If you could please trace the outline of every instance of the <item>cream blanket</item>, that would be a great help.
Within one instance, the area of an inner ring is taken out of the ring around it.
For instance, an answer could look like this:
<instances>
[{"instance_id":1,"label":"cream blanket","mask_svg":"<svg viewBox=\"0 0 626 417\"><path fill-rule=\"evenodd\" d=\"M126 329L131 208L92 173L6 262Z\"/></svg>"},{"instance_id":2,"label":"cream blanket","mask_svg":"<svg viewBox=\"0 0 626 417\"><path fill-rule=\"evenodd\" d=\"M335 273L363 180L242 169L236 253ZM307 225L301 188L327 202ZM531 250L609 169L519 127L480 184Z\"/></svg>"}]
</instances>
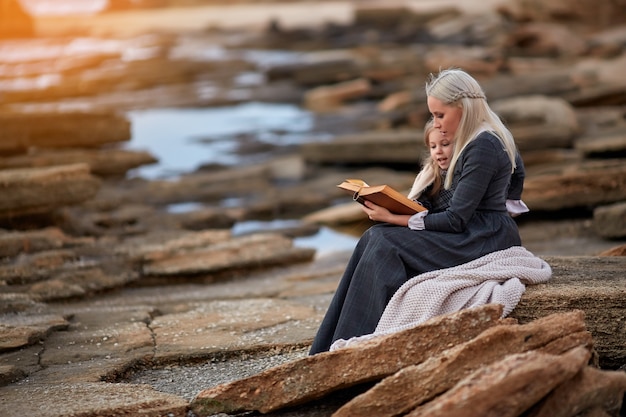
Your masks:
<instances>
[{"instance_id":1,"label":"cream blanket","mask_svg":"<svg viewBox=\"0 0 626 417\"><path fill-rule=\"evenodd\" d=\"M400 287L392 297L383 313L374 333L346 340L340 339L334 342L329 350L333 350L376 337L410 328L436 316L490 303L498 303L504 306L503 317L509 314L515 307L521 298L527 285L547 282L551 277L552 271L549 265L542 259L534 255L522 246L516 246L508 249L494 252L467 263L446 269L432 271L413 277Z\"/></svg>"}]
</instances>

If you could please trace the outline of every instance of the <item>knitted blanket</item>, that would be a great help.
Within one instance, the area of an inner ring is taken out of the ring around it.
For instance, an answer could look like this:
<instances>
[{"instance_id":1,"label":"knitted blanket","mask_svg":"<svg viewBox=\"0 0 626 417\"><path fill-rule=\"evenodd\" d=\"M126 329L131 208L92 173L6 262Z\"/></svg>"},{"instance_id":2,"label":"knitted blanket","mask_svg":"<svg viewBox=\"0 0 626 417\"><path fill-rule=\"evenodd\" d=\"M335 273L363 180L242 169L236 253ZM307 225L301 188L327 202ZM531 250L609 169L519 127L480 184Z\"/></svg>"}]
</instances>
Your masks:
<instances>
[{"instance_id":1,"label":"knitted blanket","mask_svg":"<svg viewBox=\"0 0 626 417\"><path fill-rule=\"evenodd\" d=\"M547 282L551 277L552 271L549 265L542 259L534 255L522 246L517 246L494 252L472 261L453 267L424 273L410 279L398 289L389 302L380 319L374 333L345 340L341 339L334 342L330 349L333 350L351 345L360 341L410 328L436 316L486 304L495 303L504 305L503 317L509 314L515 307L521 298L527 285Z\"/></svg>"}]
</instances>

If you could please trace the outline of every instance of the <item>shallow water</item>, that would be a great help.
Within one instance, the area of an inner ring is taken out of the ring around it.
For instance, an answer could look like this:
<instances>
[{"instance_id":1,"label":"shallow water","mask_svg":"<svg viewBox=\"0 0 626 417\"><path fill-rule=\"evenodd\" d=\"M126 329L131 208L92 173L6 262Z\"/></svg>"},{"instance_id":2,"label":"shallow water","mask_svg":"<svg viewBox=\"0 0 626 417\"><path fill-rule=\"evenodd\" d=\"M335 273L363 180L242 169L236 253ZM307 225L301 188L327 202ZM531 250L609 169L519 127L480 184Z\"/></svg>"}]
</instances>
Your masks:
<instances>
[{"instance_id":1,"label":"shallow water","mask_svg":"<svg viewBox=\"0 0 626 417\"><path fill-rule=\"evenodd\" d=\"M254 141L279 146L285 146L304 142L312 138L313 119L310 113L293 105L285 104L247 103L241 105L213 108L186 108L152 109L128 112L128 116L131 122L131 139L126 149L148 151L159 160L158 164L141 167L129 173L130 176L152 179L161 178L170 178L193 171L203 165L210 164L235 165L250 162L256 156L238 154L237 138L248 137Z\"/></svg>"},{"instance_id":2,"label":"shallow water","mask_svg":"<svg viewBox=\"0 0 626 417\"><path fill-rule=\"evenodd\" d=\"M251 162L263 156L258 154L242 155L237 152L237 137L248 136L253 140L279 146L287 146L319 138L320 133L314 134L312 130L314 126L313 116L309 112L294 105L285 104L247 103L240 105L216 108L176 108L133 111L128 114L131 121L131 139L125 148L148 151L160 161L156 164L141 167L129 173L129 177L140 177L150 179L172 179L179 175L193 171L205 164L237 165ZM317 257L336 251L353 250L357 238L326 227L322 227L316 235L294 238L294 246L315 248ZM268 231L296 227L300 220L290 219L278 219L271 221L249 221L236 224L233 228L234 235L260 231ZM202 208L198 203L174 204L167 209L171 212L182 212Z\"/></svg>"}]
</instances>

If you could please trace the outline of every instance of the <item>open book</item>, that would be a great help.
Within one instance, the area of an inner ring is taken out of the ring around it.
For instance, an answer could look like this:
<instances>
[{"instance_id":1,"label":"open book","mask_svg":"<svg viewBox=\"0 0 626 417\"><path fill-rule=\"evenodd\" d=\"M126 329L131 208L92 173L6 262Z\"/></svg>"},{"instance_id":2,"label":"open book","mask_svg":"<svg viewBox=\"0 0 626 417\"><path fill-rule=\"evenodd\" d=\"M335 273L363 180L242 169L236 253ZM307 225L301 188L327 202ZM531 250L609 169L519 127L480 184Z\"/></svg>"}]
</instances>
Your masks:
<instances>
[{"instance_id":1,"label":"open book","mask_svg":"<svg viewBox=\"0 0 626 417\"><path fill-rule=\"evenodd\" d=\"M360 179L348 179L337 186L340 188L352 193L354 200L362 204L365 199L386 208L391 212L395 214L407 214L411 215L426 210L426 208L417 202L409 199L404 195L387 185L370 186Z\"/></svg>"}]
</instances>

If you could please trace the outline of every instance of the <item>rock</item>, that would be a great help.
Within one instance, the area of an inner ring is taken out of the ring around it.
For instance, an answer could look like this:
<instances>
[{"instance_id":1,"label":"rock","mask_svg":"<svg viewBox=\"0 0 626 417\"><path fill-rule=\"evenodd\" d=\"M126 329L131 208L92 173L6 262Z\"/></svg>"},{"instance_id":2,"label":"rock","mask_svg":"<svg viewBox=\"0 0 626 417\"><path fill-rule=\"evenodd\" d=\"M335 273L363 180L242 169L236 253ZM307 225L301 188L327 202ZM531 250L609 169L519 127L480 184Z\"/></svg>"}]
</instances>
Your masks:
<instances>
[{"instance_id":1,"label":"rock","mask_svg":"<svg viewBox=\"0 0 626 417\"><path fill-rule=\"evenodd\" d=\"M81 203L94 197L100 186L100 182L90 174L89 166L85 164L75 164L54 167L17 169L0 171L0 186L5 196L0 204L0 218L17 217L34 214L51 212L60 207Z\"/></svg>"},{"instance_id":2,"label":"rock","mask_svg":"<svg viewBox=\"0 0 626 417\"><path fill-rule=\"evenodd\" d=\"M538 95L533 95L497 100L492 105L493 110L506 122L521 152L532 150L551 148L567 148L571 147L574 139L580 131L578 119L573 107L567 102L561 98Z\"/></svg>"},{"instance_id":3,"label":"rock","mask_svg":"<svg viewBox=\"0 0 626 417\"><path fill-rule=\"evenodd\" d=\"M617 154L626 150L626 128L622 128L611 131L597 132L579 137L574 141L575 148L586 156L600 156L604 154L608 155Z\"/></svg>"},{"instance_id":4,"label":"rock","mask_svg":"<svg viewBox=\"0 0 626 417\"><path fill-rule=\"evenodd\" d=\"M84 240L75 238L68 236L61 230L55 227L44 228L44 229L29 231L8 231L0 234L0 257L15 257L22 253L30 253L66 247L86 242Z\"/></svg>"},{"instance_id":5,"label":"rock","mask_svg":"<svg viewBox=\"0 0 626 417\"><path fill-rule=\"evenodd\" d=\"M617 56L610 59L589 58L576 63L572 70L580 87L564 94L562 97L577 107L620 106L626 102L626 82L616 74L623 69L626 64L626 54L622 53Z\"/></svg>"},{"instance_id":6,"label":"rock","mask_svg":"<svg viewBox=\"0 0 626 417\"><path fill-rule=\"evenodd\" d=\"M618 203L606 206L597 207L594 211L593 216L593 225L596 232L601 236L609 239L626 237L626 201L624 202Z\"/></svg>"},{"instance_id":7,"label":"rock","mask_svg":"<svg viewBox=\"0 0 626 417\"><path fill-rule=\"evenodd\" d=\"M130 130L130 123L126 117L115 113L83 113L79 112L69 113L13 113L5 112L0 115L0 124L4 127L0 133L0 153L22 153L32 148L61 148L96 147L108 144L128 141L131 135Z\"/></svg>"},{"instance_id":8,"label":"rock","mask_svg":"<svg viewBox=\"0 0 626 417\"><path fill-rule=\"evenodd\" d=\"M54 331L66 329L69 325L68 321L62 317L54 315L32 315L34 316L10 314L1 315L2 323L0 326L0 352L12 350L38 342Z\"/></svg>"},{"instance_id":9,"label":"rock","mask_svg":"<svg viewBox=\"0 0 626 417\"><path fill-rule=\"evenodd\" d=\"M354 79L359 77L360 71L351 52L338 50L339 51L321 51L311 52L304 55L300 62L280 65L275 65L267 69L265 73L269 81L274 81L285 78L293 79L297 84L308 87L338 83Z\"/></svg>"},{"instance_id":10,"label":"rock","mask_svg":"<svg viewBox=\"0 0 626 417\"><path fill-rule=\"evenodd\" d=\"M131 270L126 270L122 272L110 272L106 270L119 261L111 260L109 265L105 264L103 267L97 266L91 266L85 267L69 265L51 273L48 279L33 283L27 286L27 291L35 300L44 301L50 301L70 298L75 297L86 297L105 290L122 287L140 278L138 272Z\"/></svg>"},{"instance_id":11,"label":"rock","mask_svg":"<svg viewBox=\"0 0 626 417\"><path fill-rule=\"evenodd\" d=\"M201 391L191 403L192 411L202 416L223 412L230 413L248 410L256 410L265 413L291 405L305 402L322 396L332 391L379 379L392 374L406 366L419 363L426 360L428 356L444 350L453 344L470 339L486 329L496 324L501 312L502 306L489 305L473 310L467 310L433 319L411 329L380 337L356 346L310 356L282 365L248 378Z\"/></svg>"},{"instance_id":12,"label":"rock","mask_svg":"<svg viewBox=\"0 0 626 417\"><path fill-rule=\"evenodd\" d=\"M553 270L553 277L548 283L528 286L521 300L509 316L524 324L550 314L578 309L585 312L586 324L594 339L594 344L600 359L600 366L605 369L615 369L623 365L626 354L626 345L622 339L624 334L622 330L623 320L626 310L623 300L626 295L626 281L621 271L626 270L626 257L543 257Z\"/></svg>"},{"instance_id":13,"label":"rock","mask_svg":"<svg viewBox=\"0 0 626 417\"><path fill-rule=\"evenodd\" d=\"M186 312L170 314L155 318L150 324L155 340L156 346L154 357L150 360L154 363L172 363L184 357L186 361L205 358L209 355L246 348L252 351L265 348L269 343L277 345L289 342L297 338L297 326L285 326L286 323L306 323L309 318L315 314L312 308L291 301L270 299L251 299L249 300L216 301L208 303L196 303L194 308ZM305 341L309 336L307 331L304 336Z\"/></svg>"},{"instance_id":14,"label":"rock","mask_svg":"<svg viewBox=\"0 0 626 417\"><path fill-rule=\"evenodd\" d=\"M499 14L489 11L485 11L481 13L463 13L455 15L450 13L430 19L425 25L428 29L428 33L436 43L455 45L463 44L492 46L501 47L503 34L510 30L507 22ZM487 63L480 64L476 59L467 69L477 69L479 74L490 74L484 69L495 68L494 64L502 63L502 55L492 50L491 58L495 58L493 64ZM439 71L438 67L429 66L432 71ZM465 65L460 65L461 61L455 65L466 69ZM463 53L454 46L453 50ZM449 64L455 64L445 57ZM449 67L442 62L442 68Z\"/></svg>"},{"instance_id":15,"label":"rock","mask_svg":"<svg viewBox=\"0 0 626 417\"><path fill-rule=\"evenodd\" d=\"M0 386L5 386L9 384L23 379L26 375L22 370L14 366L10 365L0 365Z\"/></svg>"},{"instance_id":16,"label":"rock","mask_svg":"<svg viewBox=\"0 0 626 417\"><path fill-rule=\"evenodd\" d=\"M583 312L572 312L565 314L554 314L521 326L511 323L495 326L486 330L471 340L457 345L417 365L407 366L395 374L383 380L364 393L354 398L335 412L332 417L361 416L390 416L403 415L419 405L429 401L448 390L465 377L483 367L503 359L508 355L542 348L554 341L578 333L586 333L586 342L577 341L564 347L561 352L550 352L554 354L560 354L577 346L586 345L589 350L592 345L591 335L585 331Z\"/></svg>"},{"instance_id":17,"label":"rock","mask_svg":"<svg viewBox=\"0 0 626 417\"><path fill-rule=\"evenodd\" d=\"M588 349L578 347L560 356L545 354L535 351L510 355L498 362L481 368L461 381L453 388L437 398L407 414L410 417L427 416L433 417L454 415L459 417L484 416L514 417L518 416L563 382L569 380L585 366L590 356Z\"/></svg>"},{"instance_id":18,"label":"rock","mask_svg":"<svg viewBox=\"0 0 626 417\"><path fill-rule=\"evenodd\" d=\"M170 276L210 274L241 268L250 268L281 264L287 264L299 261L306 261L311 259L315 253L315 250L303 248L294 248L291 240L275 234L256 234L232 239L212 245L205 249L199 248L174 254L163 259L150 259L142 266L142 274L150 276Z\"/></svg>"},{"instance_id":19,"label":"rock","mask_svg":"<svg viewBox=\"0 0 626 417\"><path fill-rule=\"evenodd\" d=\"M361 98L365 96L370 92L371 88L369 81L361 78L332 85L328 85L317 87L306 92L304 98L304 106L313 111L328 111L335 110L345 102L351 100Z\"/></svg>"},{"instance_id":20,"label":"rock","mask_svg":"<svg viewBox=\"0 0 626 417\"><path fill-rule=\"evenodd\" d=\"M600 253L599 256L626 256L626 245L620 245Z\"/></svg>"},{"instance_id":21,"label":"rock","mask_svg":"<svg viewBox=\"0 0 626 417\"><path fill-rule=\"evenodd\" d=\"M90 168L90 172L98 176L123 176L130 170L141 166L156 163L157 159L147 152L130 151L117 149L97 150L84 150L74 149L72 150L44 151L38 150L32 151L25 155L21 155L9 157L0 157L0 170L6 169L27 168L44 167L64 165L69 165L79 163L87 163Z\"/></svg>"},{"instance_id":22,"label":"rock","mask_svg":"<svg viewBox=\"0 0 626 417\"><path fill-rule=\"evenodd\" d=\"M425 55L425 66L431 72L436 72L441 68L457 67L462 68L472 74L476 74L476 76L491 76L500 71L504 64L504 57L500 49L488 47L468 47L464 46L454 47L447 46L440 48L434 48Z\"/></svg>"},{"instance_id":23,"label":"rock","mask_svg":"<svg viewBox=\"0 0 626 417\"><path fill-rule=\"evenodd\" d=\"M581 25L588 28L600 28L624 23L625 19L621 12L623 5L619 0L612 0L599 4L592 0L581 0L576 2L576 7L572 7L572 4L564 0L553 1L548 4L539 0L509 0L498 5L497 8L500 12L518 21L567 21L573 24Z\"/></svg>"},{"instance_id":24,"label":"rock","mask_svg":"<svg viewBox=\"0 0 626 417\"><path fill-rule=\"evenodd\" d=\"M230 230L205 230L197 232L165 231L160 231L149 233L145 235L129 238L114 248L113 252L119 255L124 255L135 260L146 261L162 259L166 259L179 253L213 246L232 239L232 234Z\"/></svg>"},{"instance_id":25,"label":"rock","mask_svg":"<svg viewBox=\"0 0 626 417\"><path fill-rule=\"evenodd\" d=\"M559 172L559 168L554 166L546 166L545 168L552 171L541 175L540 169L536 168L529 172L524 185L523 199L531 210L542 211L553 211L562 209L573 208L595 207L603 204L620 202L626 199L626 167L624 160L614 159L615 160L592 161L583 161L579 164L567 166Z\"/></svg>"},{"instance_id":26,"label":"rock","mask_svg":"<svg viewBox=\"0 0 626 417\"><path fill-rule=\"evenodd\" d=\"M483 89L490 103L495 102L496 100L512 98L519 96L532 96L536 95L553 96L563 96L574 91L579 91L579 86L572 77L571 68L564 69L562 65L558 65L555 69L547 71L532 72L519 74L505 74L500 73L480 81Z\"/></svg>"},{"instance_id":27,"label":"rock","mask_svg":"<svg viewBox=\"0 0 626 417\"><path fill-rule=\"evenodd\" d=\"M421 161L422 154L425 149L422 130L408 130L376 131L365 132L354 134L338 135L330 142L305 143L301 148L301 154L308 163L323 164L337 163L348 164L360 164L360 165L381 163L394 164L410 164L417 167Z\"/></svg>"},{"instance_id":28,"label":"rock","mask_svg":"<svg viewBox=\"0 0 626 417\"><path fill-rule=\"evenodd\" d=\"M540 56L565 57L580 56L587 52L588 47L585 39L574 31L567 27L556 23L536 22L523 24L509 33L504 43L504 47L515 55L522 54L533 56Z\"/></svg>"},{"instance_id":29,"label":"rock","mask_svg":"<svg viewBox=\"0 0 626 417\"><path fill-rule=\"evenodd\" d=\"M3 393L0 405L5 412L5 417L16 417L24 415L58 417L73 415L95 416L108 414L112 410L123 415L140 415L148 417L156 417L166 415L174 417L185 417L187 413L187 402L177 396L159 392L146 385L120 384L111 384L103 382L93 382L91 383L60 383L47 386L33 386L25 388L7 388ZM55 401L52 407L50 400L51 392L54 392ZM28 397L28 401L23 400Z\"/></svg>"},{"instance_id":30,"label":"rock","mask_svg":"<svg viewBox=\"0 0 626 417\"><path fill-rule=\"evenodd\" d=\"M626 392L626 371L605 371L585 366L581 371L568 381L559 386L544 399L531 409L527 417L563 417L575 415L582 410L588 410L597 408L617 416L620 411L623 397Z\"/></svg>"}]
</instances>

